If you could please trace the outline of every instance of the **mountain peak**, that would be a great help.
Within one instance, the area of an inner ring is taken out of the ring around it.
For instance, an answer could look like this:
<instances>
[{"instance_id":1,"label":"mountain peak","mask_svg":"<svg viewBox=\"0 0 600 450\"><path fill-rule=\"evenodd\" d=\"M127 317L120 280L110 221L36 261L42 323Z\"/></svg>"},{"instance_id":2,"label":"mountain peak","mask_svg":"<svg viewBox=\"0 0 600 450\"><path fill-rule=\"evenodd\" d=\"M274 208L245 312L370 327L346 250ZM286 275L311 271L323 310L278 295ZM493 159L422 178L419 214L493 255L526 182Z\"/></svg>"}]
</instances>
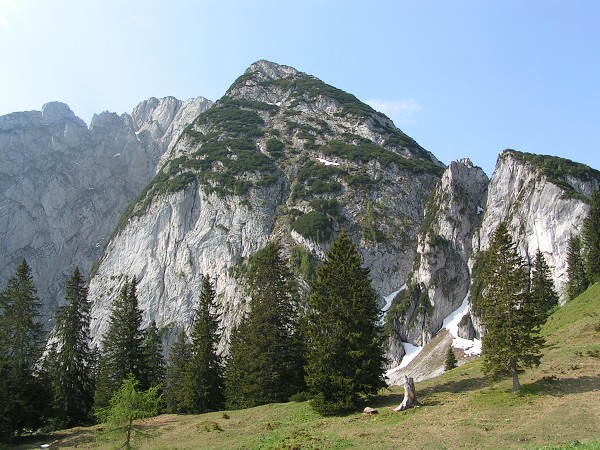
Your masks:
<instances>
[{"instance_id":1,"label":"mountain peak","mask_svg":"<svg viewBox=\"0 0 600 450\"><path fill-rule=\"evenodd\" d=\"M245 73L246 74L254 74L254 75L264 79L278 79L293 76L298 74L301 72L290 66L282 65L265 60L259 60L249 66Z\"/></svg>"}]
</instances>

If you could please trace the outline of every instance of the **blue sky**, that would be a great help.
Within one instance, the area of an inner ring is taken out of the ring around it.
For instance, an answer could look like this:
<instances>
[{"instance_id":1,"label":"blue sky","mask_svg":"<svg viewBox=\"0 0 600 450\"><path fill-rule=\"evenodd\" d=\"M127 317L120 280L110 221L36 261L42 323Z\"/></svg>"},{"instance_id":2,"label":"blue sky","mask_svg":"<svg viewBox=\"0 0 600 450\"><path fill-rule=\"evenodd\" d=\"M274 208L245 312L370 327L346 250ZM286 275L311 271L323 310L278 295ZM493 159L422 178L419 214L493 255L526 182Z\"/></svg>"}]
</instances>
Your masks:
<instances>
[{"instance_id":1,"label":"blue sky","mask_svg":"<svg viewBox=\"0 0 600 450\"><path fill-rule=\"evenodd\" d=\"M44 103L56 100L65 102L88 124L93 114L102 111L129 112L143 99L171 95L183 99L202 95L216 101L232 83L254 60L265 59L294 67L353 94L390 116L399 127L445 163L467 156L491 175L499 152L505 148L569 158L600 169L600 0L364 0L101 0L0 0L0 114L26 110L39 110Z\"/></svg>"}]
</instances>

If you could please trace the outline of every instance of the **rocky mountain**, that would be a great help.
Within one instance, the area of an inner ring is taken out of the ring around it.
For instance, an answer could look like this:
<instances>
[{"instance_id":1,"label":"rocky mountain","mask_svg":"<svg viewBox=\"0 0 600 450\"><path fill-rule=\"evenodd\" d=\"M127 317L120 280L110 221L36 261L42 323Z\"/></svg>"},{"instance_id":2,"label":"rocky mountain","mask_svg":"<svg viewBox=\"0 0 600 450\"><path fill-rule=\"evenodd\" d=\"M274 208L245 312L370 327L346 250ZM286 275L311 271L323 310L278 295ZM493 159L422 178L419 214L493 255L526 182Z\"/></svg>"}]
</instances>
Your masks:
<instances>
[{"instance_id":1,"label":"rocky mountain","mask_svg":"<svg viewBox=\"0 0 600 450\"><path fill-rule=\"evenodd\" d=\"M328 245L342 228L347 229L359 245L365 262L370 268L374 287L382 297L400 288L411 270L426 199L444 170L443 164L395 127L389 119L350 95L290 67L259 61L251 66L213 107L199 116L181 135L165 157L164 165L123 219L122 224L108 245L90 285L90 295L93 300L94 334L99 337L105 328L110 304L127 276L137 276L140 307L146 312L145 321L153 319L163 328L189 326L198 297L202 274L208 274L214 280L226 337L247 301L243 276L247 261L271 239L280 239L289 254L295 273L307 281Z\"/></svg>"},{"instance_id":2,"label":"rocky mountain","mask_svg":"<svg viewBox=\"0 0 600 450\"><path fill-rule=\"evenodd\" d=\"M160 159L176 136L199 114L211 105L210 101L200 97L183 102L171 97L161 99L152 98L139 104L131 114L102 113L94 116L89 127L63 103L55 102L44 105L41 111L19 112L0 117L0 279L5 280L12 275L20 260L25 257L32 268L39 296L43 303L44 316L49 317L63 297L64 283L75 265L87 273L100 256L125 208L155 175Z\"/></svg>"},{"instance_id":3,"label":"rocky mountain","mask_svg":"<svg viewBox=\"0 0 600 450\"><path fill-rule=\"evenodd\" d=\"M583 221L589 209L588 201L593 190L600 188L600 172L584 165L560 158L506 150L500 154L493 176L488 182L486 175L467 160L451 163L434 191L425 211L425 220L420 233L414 270L408 277L407 287L394 298L386 316L386 325L391 334L390 357L398 364L404 353L402 341L421 346L430 342L442 327L443 320L462 305L471 285L474 261L480 252L488 249L492 235L501 221L507 221L512 237L526 261L531 264L537 251L541 250L550 267L553 281L563 303L566 299L567 267L567 248L570 235L579 235ZM464 311L456 338L473 339L480 334L477 317L469 306Z\"/></svg>"},{"instance_id":4,"label":"rocky mountain","mask_svg":"<svg viewBox=\"0 0 600 450\"><path fill-rule=\"evenodd\" d=\"M447 167L396 127L390 119L348 94L296 69L261 60L249 67L214 105L202 98L181 102L172 98L143 101L130 115L105 113L95 116L89 128L61 103L46 104L41 112L16 113L0 118L0 184L1 276L6 279L23 256L33 265L38 289L49 313L60 299L61 287L74 264L88 270L95 260L89 291L93 306L93 334L98 341L105 330L111 304L126 278L137 276L139 301L146 325L153 319L167 333L190 326L204 273L209 275L215 284L224 333L220 349L225 350L229 333L249 304L244 277L254 254L271 240L279 240L304 291L330 242L345 228L359 248L385 311L385 327L390 337L388 353L393 367L400 363L407 349L414 355L427 344L417 368L403 368L393 376L418 372L419 380L442 370L436 366L450 343L475 353L474 339L479 337L478 320L468 301L479 254L486 249L499 222L505 220L527 262L540 248L549 264L557 291L565 301L567 240L579 232L592 190L600 188L600 171L563 159L508 150L501 153L491 179L469 160L454 161Z\"/></svg>"}]
</instances>

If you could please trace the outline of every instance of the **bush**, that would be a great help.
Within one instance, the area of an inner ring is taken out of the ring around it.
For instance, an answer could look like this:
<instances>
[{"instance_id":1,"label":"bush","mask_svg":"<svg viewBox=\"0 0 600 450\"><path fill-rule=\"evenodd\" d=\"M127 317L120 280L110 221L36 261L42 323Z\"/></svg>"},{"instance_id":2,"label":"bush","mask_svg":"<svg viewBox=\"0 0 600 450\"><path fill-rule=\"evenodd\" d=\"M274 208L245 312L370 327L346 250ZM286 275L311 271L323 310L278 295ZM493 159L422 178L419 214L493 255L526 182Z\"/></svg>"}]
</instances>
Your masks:
<instances>
[{"instance_id":1,"label":"bush","mask_svg":"<svg viewBox=\"0 0 600 450\"><path fill-rule=\"evenodd\" d=\"M316 242L326 242L331 236L332 231L330 219L323 213L316 211L312 211L302 215L292 222L292 228L305 238L314 240Z\"/></svg>"}]
</instances>

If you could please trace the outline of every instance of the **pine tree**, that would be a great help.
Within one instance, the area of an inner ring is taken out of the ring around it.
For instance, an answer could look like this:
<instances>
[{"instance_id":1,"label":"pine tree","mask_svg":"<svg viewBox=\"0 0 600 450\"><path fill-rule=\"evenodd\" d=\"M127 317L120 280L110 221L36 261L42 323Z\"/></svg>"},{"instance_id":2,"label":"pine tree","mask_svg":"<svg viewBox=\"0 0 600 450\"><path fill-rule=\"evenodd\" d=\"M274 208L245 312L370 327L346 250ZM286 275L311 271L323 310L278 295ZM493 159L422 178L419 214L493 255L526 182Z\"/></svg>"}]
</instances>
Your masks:
<instances>
[{"instance_id":1,"label":"pine tree","mask_svg":"<svg viewBox=\"0 0 600 450\"><path fill-rule=\"evenodd\" d=\"M220 357L217 353L217 347L220 339L218 323L219 319L215 311L215 291L209 277L205 275L202 279L202 290L199 301L199 306L196 310L193 326L191 332L191 341L189 357L185 366L182 390L183 400L183 409L187 412L202 413L221 409L224 404L224 368Z\"/></svg>"},{"instance_id":2,"label":"pine tree","mask_svg":"<svg viewBox=\"0 0 600 450\"><path fill-rule=\"evenodd\" d=\"M78 268L75 268L67 283L65 300L66 304L57 311L56 318L56 323L51 341L53 345L48 357L49 371L53 394L53 415L57 425L63 427L70 427L84 423L89 420L94 396L93 354L90 346L91 342L90 331L90 303L87 297L87 289L83 278Z\"/></svg>"},{"instance_id":3,"label":"pine tree","mask_svg":"<svg viewBox=\"0 0 600 450\"><path fill-rule=\"evenodd\" d=\"M533 303L538 309L537 313L541 316L544 321L550 310L559 303L559 298L554 288L554 284L551 277L550 269L542 253L538 250L535 257L532 270L531 287L531 296Z\"/></svg>"},{"instance_id":4,"label":"pine tree","mask_svg":"<svg viewBox=\"0 0 600 450\"><path fill-rule=\"evenodd\" d=\"M126 282L122 288L120 294L113 303L107 331L102 340L98 379L95 394L95 408L107 406L112 396L119 388L123 379L130 373L134 375L136 379L141 379L145 370L142 355L142 344L145 333L141 327L142 319L141 311L138 306L137 295L137 282L135 276L130 282Z\"/></svg>"},{"instance_id":5,"label":"pine tree","mask_svg":"<svg viewBox=\"0 0 600 450\"><path fill-rule=\"evenodd\" d=\"M488 377L495 379L505 375L512 375L513 391L517 391L521 388L517 373L523 368L539 365L543 340L539 335L539 328L546 318L541 317L529 293L529 275L523 259L518 253L516 247L509 234L506 223L501 223L495 232L486 259L486 265L484 269L484 287L480 306L481 318L485 331L482 341L483 371Z\"/></svg>"},{"instance_id":6,"label":"pine tree","mask_svg":"<svg viewBox=\"0 0 600 450\"><path fill-rule=\"evenodd\" d=\"M383 375L386 362L379 320L381 315L377 305L377 298L370 282L368 269L361 267L361 256L347 234L343 232L327 251L325 262L318 268L316 281L311 285L307 330L308 349L307 353L306 382L314 397L310 405L324 416L357 409L362 400L377 393L379 389L385 386Z\"/></svg>"},{"instance_id":7,"label":"pine tree","mask_svg":"<svg viewBox=\"0 0 600 450\"><path fill-rule=\"evenodd\" d=\"M452 346L450 345L447 352L445 362L445 371L448 371L453 369L457 367L458 362L454 352Z\"/></svg>"},{"instance_id":8,"label":"pine tree","mask_svg":"<svg viewBox=\"0 0 600 450\"><path fill-rule=\"evenodd\" d=\"M154 387L160 387L164 381L165 373L165 363L162 351L162 339L155 321L153 319L146 330L142 344L142 374L140 384L141 388L145 390Z\"/></svg>"},{"instance_id":9,"label":"pine tree","mask_svg":"<svg viewBox=\"0 0 600 450\"><path fill-rule=\"evenodd\" d=\"M568 277L567 292L569 299L573 299L585 291L589 285L584 266L581 251L581 241L579 237L572 235L569 240L567 257L568 271Z\"/></svg>"},{"instance_id":10,"label":"pine tree","mask_svg":"<svg viewBox=\"0 0 600 450\"><path fill-rule=\"evenodd\" d=\"M590 209L587 216L584 220L582 231L582 248L584 257L585 269L588 280L592 282L600 282L600 191L596 190L592 194L590 202Z\"/></svg>"},{"instance_id":11,"label":"pine tree","mask_svg":"<svg viewBox=\"0 0 600 450\"><path fill-rule=\"evenodd\" d=\"M40 425L44 409L43 405L47 400L48 392L44 385L45 381L36 366L43 349L44 333L39 319L40 302L38 298L30 269L26 261L22 260L18 266L15 275L8 280L6 287L0 294L0 437L10 438L25 427L36 427Z\"/></svg>"},{"instance_id":12,"label":"pine tree","mask_svg":"<svg viewBox=\"0 0 600 450\"><path fill-rule=\"evenodd\" d=\"M287 401L291 396L304 388L303 373L303 346L298 328L297 309L297 296L298 288L289 268L288 262L282 258L280 244L272 242L254 256L248 279L251 302L249 314L232 333L230 345L230 355L225 378L227 403L230 408L238 408L249 407L267 403Z\"/></svg>"},{"instance_id":13,"label":"pine tree","mask_svg":"<svg viewBox=\"0 0 600 450\"><path fill-rule=\"evenodd\" d=\"M182 329L179 333L177 339L170 349L165 378L165 384L163 396L164 401L167 412L174 413L180 413L185 412L184 383L185 371L188 360L189 360L190 348L185 331Z\"/></svg>"}]
</instances>

